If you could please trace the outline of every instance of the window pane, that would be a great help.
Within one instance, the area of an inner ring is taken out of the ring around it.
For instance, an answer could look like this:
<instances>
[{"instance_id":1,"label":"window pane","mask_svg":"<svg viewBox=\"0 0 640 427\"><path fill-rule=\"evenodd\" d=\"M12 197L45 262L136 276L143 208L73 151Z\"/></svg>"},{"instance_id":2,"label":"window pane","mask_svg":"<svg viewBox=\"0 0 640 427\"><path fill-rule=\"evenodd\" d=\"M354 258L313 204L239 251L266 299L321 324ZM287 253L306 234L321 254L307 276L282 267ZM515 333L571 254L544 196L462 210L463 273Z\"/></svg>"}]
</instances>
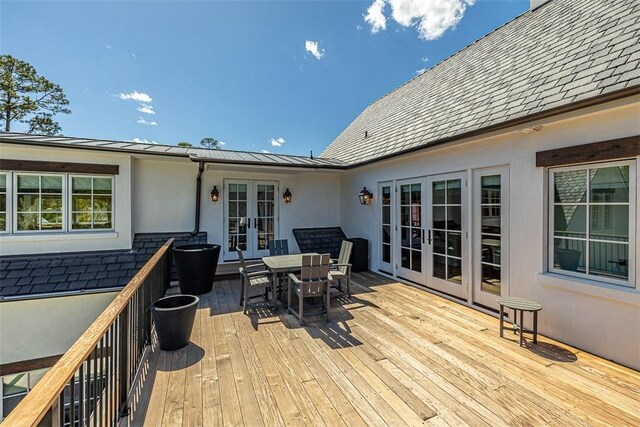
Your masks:
<instances>
[{"instance_id":1,"label":"window pane","mask_svg":"<svg viewBox=\"0 0 640 427\"><path fill-rule=\"evenodd\" d=\"M447 204L461 204L461 179L456 179L458 180L453 180L447 181Z\"/></svg>"},{"instance_id":2,"label":"window pane","mask_svg":"<svg viewBox=\"0 0 640 427\"><path fill-rule=\"evenodd\" d=\"M446 229L445 208L444 206L434 206L433 209L433 228L440 229Z\"/></svg>"},{"instance_id":3,"label":"window pane","mask_svg":"<svg viewBox=\"0 0 640 427\"><path fill-rule=\"evenodd\" d=\"M461 230L461 206L447 206L447 230Z\"/></svg>"},{"instance_id":4,"label":"window pane","mask_svg":"<svg viewBox=\"0 0 640 427\"><path fill-rule=\"evenodd\" d=\"M628 266L629 262L628 251L628 245L623 244L596 242L590 242L589 257L589 273L595 275L604 276L622 279L628 279Z\"/></svg>"},{"instance_id":5,"label":"window pane","mask_svg":"<svg viewBox=\"0 0 640 427\"><path fill-rule=\"evenodd\" d=\"M386 225L385 225L382 227L383 231L383 243L390 243L391 239L390 232L390 226Z\"/></svg>"},{"instance_id":6,"label":"window pane","mask_svg":"<svg viewBox=\"0 0 640 427\"><path fill-rule=\"evenodd\" d=\"M72 211L91 211L91 195L87 196L81 195L83 196L74 195L72 198Z\"/></svg>"},{"instance_id":7,"label":"window pane","mask_svg":"<svg viewBox=\"0 0 640 427\"><path fill-rule=\"evenodd\" d=\"M483 176L481 179L481 203L486 204L499 204L501 199L501 182L500 175L493 175L491 176Z\"/></svg>"},{"instance_id":8,"label":"window pane","mask_svg":"<svg viewBox=\"0 0 640 427\"><path fill-rule=\"evenodd\" d=\"M422 242L421 229L413 228L411 228L412 244L412 248L420 250L422 246Z\"/></svg>"},{"instance_id":9,"label":"window pane","mask_svg":"<svg viewBox=\"0 0 640 427\"><path fill-rule=\"evenodd\" d=\"M229 184L229 199L232 200L237 200L237 195L238 197L237 190L237 184Z\"/></svg>"},{"instance_id":10,"label":"window pane","mask_svg":"<svg viewBox=\"0 0 640 427\"><path fill-rule=\"evenodd\" d=\"M461 284L462 282L462 271L461 267L462 261L459 259L448 257L447 260L447 280L454 283Z\"/></svg>"},{"instance_id":11,"label":"window pane","mask_svg":"<svg viewBox=\"0 0 640 427\"><path fill-rule=\"evenodd\" d=\"M458 257L462 257L461 250L461 234L457 233L447 232L447 254Z\"/></svg>"},{"instance_id":12,"label":"window pane","mask_svg":"<svg viewBox=\"0 0 640 427\"><path fill-rule=\"evenodd\" d=\"M400 189L401 195L400 200L401 198L401 204L406 205L410 204L410 185L401 185Z\"/></svg>"},{"instance_id":13,"label":"window pane","mask_svg":"<svg viewBox=\"0 0 640 427\"><path fill-rule=\"evenodd\" d=\"M391 209L390 206L383 206L382 209L382 223L386 224L390 224Z\"/></svg>"},{"instance_id":14,"label":"window pane","mask_svg":"<svg viewBox=\"0 0 640 427\"><path fill-rule=\"evenodd\" d=\"M421 227L421 206L417 205L418 206L413 205L415 206L411 206L411 225L414 227Z\"/></svg>"},{"instance_id":15,"label":"window pane","mask_svg":"<svg viewBox=\"0 0 640 427\"><path fill-rule=\"evenodd\" d=\"M501 256L501 244L500 237L484 235L482 235L481 242L482 262L490 263L500 265L501 263L500 254Z\"/></svg>"},{"instance_id":16,"label":"window pane","mask_svg":"<svg viewBox=\"0 0 640 427\"><path fill-rule=\"evenodd\" d=\"M247 202L245 201L242 201L238 202L238 216L241 217L246 217L247 215Z\"/></svg>"},{"instance_id":17,"label":"window pane","mask_svg":"<svg viewBox=\"0 0 640 427\"><path fill-rule=\"evenodd\" d=\"M16 210L19 212L37 212L39 209L39 195L24 194L20 194L17 198L18 205Z\"/></svg>"},{"instance_id":18,"label":"window pane","mask_svg":"<svg viewBox=\"0 0 640 427\"><path fill-rule=\"evenodd\" d=\"M410 246L410 242L409 238L410 234L410 228L408 227L401 227L401 246L405 247L409 247Z\"/></svg>"},{"instance_id":19,"label":"window pane","mask_svg":"<svg viewBox=\"0 0 640 427\"><path fill-rule=\"evenodd\" d=\"M19 193L39 193L39 176L25 175L18 175L17 180L17 187Z\"/></svg>"},{"instance_id":20,"label":"window pane","mask_svg":"<svg viewBox=\"0 0 640 427\"><path fill-rule=\"evenodd\" d=\"M433 182L432 192L433 196L433 204L444 204L445 202L445 181L435 181L437 182Z\"/></svg>"},{"instance_id":21,"label":"window pane","mask_svg":"<svg viewBox=\"0 0 640 427\"><path fill-rule=\"evenodd\" d=\"M629 166L620 166L615 167L599 168L590 170L590 188L591 202L629 202Z\"/></svg>"},{"instance_id":22,"label":"window pane","mask_svg":"<svg viewBox=\"0 0 640 427\"><path fill-rule=\"evenodd\" d=\"M30 231L39 230L39 219L37 213L17 213L17 229L21 231Z\"/></svg>"},{"instance_id":23,"label":"window pane","mask_svg":"<svg viewBox=\"0 0 640 427\"><path fill-rule=\"evenodd\" d=\"M554 175L554 199L556 203L582 203L586 202L586 196L587 186L586 170L578 170L576 171L570 171L556 172Z\"/></svg>"},{"instance_id":24,"label":"window pane","mask_svg":"<svg viewBox=\"0 0 640 427\"><path fill-rule=\"evenodd\" d=\"M491 293L499 296L501 293L501 268L489 265L481 264L482 272L481 287L482 291Z\"/></svg>"},{"instance_id":25,"label":"window pane","mask_svg":"<svg viewBox=\"0 0 640 427\"><path fill-rule=\"evenodd\" d=\"M93 227L99 229L107 229L112 228L112 217L111 213L99 212L93 213Z\"/></svg>"},{"instance_id":26,"label":"window pane","mask_svg":"<svg viewBox=\"0 0 640 427\"><path fill-rule=\"evenodd\" d=\"M94 194L112 194L112 178L93 178L93 188Z\"/></svg>"},{"instance_id":27,"label":"window pane","mask_svg":"<svg viewBox=\"0 0 640 427\"><path fill-rule=\"evenodd\" d=\"M400 215L401 219L400 223L402 226L406 226L410 225L410 206L401 206L401 211Z\"/></svg>"},{"instance_id":28,"label":"window pane","mask_svg":"<svg viewBox=\"0 0 640 427\"><path fill-rule=\"evenodd\" d=\"M404 268L409 269L410 267L410 252L412 252L408 249L403 248L402 250L401 248L401 267Z\"/></svg>"},{"instance_id":29,"label":"window pane","mask_svg":"<svg viewBox=\"0 0 640 427\"><path fill-rule=\"evenodd\" d=\"M446 257L437 255L433 255L433 277L442 279L446 279Z\"/></svg>"},{"instance_id":30,"label":"window pane","mask_svg":"<svg viewBox=\"0 0 640 427\"><path fill-rule=\"evenodd\" d=\"M245 184L238 184L237 189L238 187L238 192L237 197L238 195L238 200L247 200L247 185Z\"/></svg>"},{"instance_id":31,"label":"window pane","mask_svg":"<svg viewBox=\"0 0 640 427\"><path fill-rule=\"evenodd\" d=\"M585 240L574 240L555 238L554 241L554 268L569 271L580 272L585 273Z\"/></svg>"},{"instance_id":32,"label":"window pane","mask_svg":"<svg viewBox=\"0 0 640 427\"><path fill-rule=\"evenodd\" d=\"M228 204L228 213L229 217L238 217L238 206L237 208L238 202L233 201L229 201Z\"/></svg>"},{"instance_id":33,"label":"window pane","mask_svg":"<svg viewBox=\"0 0 640 427\"><path fill-rule=\"evenodd\" d=\"M442 231L433 231L433 249L434 253L442 254L446 254L446 242L445 238L446 232Z\"/></svg>"},{"instance_id":34,"label":"window pane","mask_svg":"<svg viewBox=\"0 0 640 427\"><path fill-rule=\"evenodd\" d=\"M41 202L41 210L44 212L51 211L55 211L62 212L62 195L56 195L53 196L49 195L43 195Z\"/></svg>"},{"instance_id":35,"label":"window pane","mask_svg":"<svg viewBox=\"0 0 640 427\"><path fill-rule=\"evenodd\" d=\"M0 194L0 212L6 212L6 194Z\"/></svg>"},{"instance_id":36,"label":"window pane","mask_svg":"<svg viewBox=\"0 0 640 427\"><path fill-rule=\"evenodd\" d=\"M415 251L411 251L412 261L412 265L411 269L417 272L421 272L421 266L422 268L421 261L421 256L422 252L414 250Z\"/></svg>"},{"instance_id":37,"label":"window pane","mask_svg":"<svg viewBox=\"0 0 640 427\"><path fill-rule=\"evenodd\" d=\"M58 176L42 176L41 181L42 189L42 193L58 193L58 194L62 193L62 177Z\"/></svg>"},{"instance_id":38,"label":"window pane","mask_svg":"<svg viewBox=\"0 0 640 427\"><path fill-rule=\"evenodd\" d=\"M421 202L421 184L412 184L411 187L411 203L414 204L420 204Z\"/></svg>"},{"instance_id":39,"label":"window pane","mask_svg":"<svg viewBox=\"0 0 640 427\"><path fill-rule=\"evenodd\" d=\"M559 236L586 238L586 205L563 205L554 207L554 235Z\"/></svg>"},{"instance_id":40,"label":"window pane","mask_svg":"<svg viewBox=\"0 0 640 427\"><path fill-rule=\"evenodd\" d=\"M9 375L2 377L3 396L9 396L13 395L26 393L28 390L28 373L19 373L21 374Z\"/></svg>"},{"instance_id":41,"label":"window pane","mask_svg":"<svg viewBox=\"0 0 640 427\"><path fill-rule=\"evenodd\" d=\"M501 230L501 212L499 206L493 206L489 207L481 207L482 214L481 221L481 231L487 233L500 234Z\"/></svg>"},{"instance_id":42,"label":"window pane","mask_svg":"<svg viewBox=\"0 0 640 427\"><path fill-rule=\"evenodd\" d=\"M384 244L386 245L383 245L383 256L382 258L383 262L388 263L390 263L391 253L391 247L392 246Z\"/></svg>"},{"instance_id":43,"label":"window pane","mask_svg":"<svg viewBox=\"0 0 640 427\"><path fill-rule=\"evenodd\" d=\"M87 177L72 177L72 192L76 194L91 194L91 178Z\"/></svg>"},{"instance_id":44,"label":"window pane","mask_svg":"<svg viewBox=\"0 0 640 427\"><path fill-rule=\"evenodd\" d=\"M99 211L110 212L112 209L112 200L111 196L94 196L93 205L94 212L95 211Z\"/></svg>"},{"instance_id":45,"label":"window pane","mask_svg":"<svg viewBox=\"0 0 640 427\"><path fill-rule=\"evenodd\" d=\"M62 213L43 213L41 220L41 230L58 230L62 229Z\"/></svg>"},{"instance_id":46,"label":"window pane","mask_svg":"<svg viewBox=\"0 0 640 427\"><path fill-rule=\"evenodd\" d=\"M4 174L0 174L0 192L6 192L6 175Z\"/></svg>"},{"instance_id":47,"label":"window pane","mask_svg":"<svg viewBox=\"0 0 640 427\"><path fill-rule=\"evenodd\" d=\"M609 240L623 242L628 242L629 238L629 209L628 205L591 205L591 222L590 239Z\"/></svg>"},{"instance_id":48,"label":"window pane","mask_svg":"<svg viewBox=\"0 0 640 427\"><path fill-rule=\"evenodd\" d=\"M0 231L6 231L6 214L4 213L0 213Z\"/></svg>"},{"instance_id":49,"label":"window pane","mask_svg":"<svg viewBox=\"0 0 640 427\"><path fill-rule=\"evenodd\" d=\"M387 186L383 187L382 188L382 204L385 205L390 205L391 201L391 188Z\"/></svg>"},{"instance_id":50,"label":"window pane","mask_svg":"<svg viewBox=\"0 0 640 427\"><path fill-rule=\"evenodd\" d=\"M72 229L91 229L91 213L87 212L81 213L72 213Z\"/></svg>"}]
</instances>

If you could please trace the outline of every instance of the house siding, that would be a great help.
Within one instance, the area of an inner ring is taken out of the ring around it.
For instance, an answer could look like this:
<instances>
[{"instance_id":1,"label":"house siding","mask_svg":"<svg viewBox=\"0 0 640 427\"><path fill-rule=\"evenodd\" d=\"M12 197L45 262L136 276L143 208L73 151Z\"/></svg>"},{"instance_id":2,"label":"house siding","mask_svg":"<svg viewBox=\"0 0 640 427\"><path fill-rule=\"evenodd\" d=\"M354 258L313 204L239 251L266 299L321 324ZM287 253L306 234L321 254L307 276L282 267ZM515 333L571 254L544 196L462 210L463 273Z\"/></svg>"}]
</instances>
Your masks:
<instances>
[{"instance_id":1,"label":"house siding","mask_svg":"<svg viewBox=\"0 0 640 427\"><path fill-rule=\"evenodd\" d=\"M637 96L633 100L616 102L556 117L532 125L544 125L541 131L524 134L515 129L507 130L499 134L473 139L412 155L351 170L342 177L341 224L347 235L364 237L370 240L371 269L378 270L380 263L380 202L377 196L369 206L360 206L357 195L364 185L375 190L379 182L466 170L471 190L472 170L505 165L509 170L510 211L509 234L510 295L536 300L544 306L540 319L541 333L634 368L640 369L640 318L640 290L637 286L637 276L631 279L635 287L630 289L546 273L546 168L536 167L536 152L544 150L636 135L640 134L640 104ZM639 252L636 248L636 266L640 266ZM635 242L637 247L640 237L636 228ZM640 180L635 187L640 192ZM635 157L636 168L640 158Z\"/></svg>"}]
</instances>

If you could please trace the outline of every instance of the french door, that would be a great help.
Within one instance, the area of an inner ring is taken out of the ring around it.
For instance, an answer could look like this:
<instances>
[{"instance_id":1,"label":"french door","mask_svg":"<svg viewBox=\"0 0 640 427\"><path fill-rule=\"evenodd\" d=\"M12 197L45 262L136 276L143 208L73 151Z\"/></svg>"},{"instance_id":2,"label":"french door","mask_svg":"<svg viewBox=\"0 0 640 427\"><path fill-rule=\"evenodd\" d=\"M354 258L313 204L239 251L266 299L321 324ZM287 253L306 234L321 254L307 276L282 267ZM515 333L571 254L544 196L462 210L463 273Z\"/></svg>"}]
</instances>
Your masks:
<instances>
[{"instance_id":1,"label":"french door","mask_svg":"<svg viewBox=\"0 0 640 427\"><path fill-rule=\"evenodd\" d=\"M397 235L396 242L396 253L398 258L396 264L396 274L400 277L423 285L423 247L424 242L423 211L422 207L424 179L410 179L397 182L397 194L396 231Z\"/></svg>"},{"instance_id":2,"label":"french door","mask_svg":"<svg viewBox=\"0 0 640 427\"><path fill-rule=\"evenodd\" d=\"M278 205L277 201L278 187L276 182L262 181L232 180L225 180L225 202L224 224L226 247L224 253L224 260L234 260L238 258L236 248L240 248L246 258L259 258L269 254L268 242L277 238L278 232Z\"/></svg>"},{"instance_id":3,"label":"french door","mask_svg":"<svg viewBox=\"0 0 640 427\"><path fill-rule=\"evenodd\" d=\"M497 168L478 170L474 172L474 216L473 223L474 235L473 302L491 308L498 309L496 297L509 295L508 270L509 251L508 246L508 197L508 168Z\"/></svg>"},{"instance_id":4,"label":"french door","mask_svg":"<svg viewBox=\"0 0 640 427\"><path fill-rule=\"evenodd\" d=\"M468 299L468 255L467 202L466 172L433 176L426 178L426 188L428 209L426 224L427 228L426 263L425 279L427 287L461 298Z\"/></svg>"}]
</instances>

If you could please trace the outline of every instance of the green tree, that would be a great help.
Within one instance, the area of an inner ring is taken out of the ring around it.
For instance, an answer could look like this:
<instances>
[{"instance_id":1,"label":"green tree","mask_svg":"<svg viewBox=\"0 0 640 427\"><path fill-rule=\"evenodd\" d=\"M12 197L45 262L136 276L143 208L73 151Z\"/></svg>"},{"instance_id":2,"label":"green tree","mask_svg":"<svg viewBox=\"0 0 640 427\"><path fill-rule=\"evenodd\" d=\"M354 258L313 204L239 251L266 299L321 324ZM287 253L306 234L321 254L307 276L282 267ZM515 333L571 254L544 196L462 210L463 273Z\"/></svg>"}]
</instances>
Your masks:
<instances>
[{"instance_id":1,"label":"green tree","mask_svg":"<svg viewBox=\"0 0 640 427\"><path fill-rule=\"evenodd\" d=\"M220 149L219 142L218 140L214 138L206 137L207 138L203 138L200 142L200 145L205 148L212 149Z\"/></svg>"},{"instance_id":2,"label":"green tree","mask_svg":"<svg viewBox=\"0 0 640 427\"><path fill-rule=\"evenodd\" d=\"M193 145L188 142L182 141L177 143L177 146L182 147L188 148L189 147L193 147L191 146Z\"/></svg>"},{"instance_id":3,"label":"green tree","mask_svg":"<svg viewBox=\"0 0 640 427\"><path fill-rule=\"evenodd\" d=\"M28 133L40 133L50 135L59 134L61 129L58 123L53 119L55 114L61 113L68 114L72 112L66 107L69 103L61 87L51 82L44 77L38 74L33 66L10 55L0 55L0 120L4 120L4 130L7 132L11 131L11 124L17 122L27 124Z\"/></svg>"}]
</instances>

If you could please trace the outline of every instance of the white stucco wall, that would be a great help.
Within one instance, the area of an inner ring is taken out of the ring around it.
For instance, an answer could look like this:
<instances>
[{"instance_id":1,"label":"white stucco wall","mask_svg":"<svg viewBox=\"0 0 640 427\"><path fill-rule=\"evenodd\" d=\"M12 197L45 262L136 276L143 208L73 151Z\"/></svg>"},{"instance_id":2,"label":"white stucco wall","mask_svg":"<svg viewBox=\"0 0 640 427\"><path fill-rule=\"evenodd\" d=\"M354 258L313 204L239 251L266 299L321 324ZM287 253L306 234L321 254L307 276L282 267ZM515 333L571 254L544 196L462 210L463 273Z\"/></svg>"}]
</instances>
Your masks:
<instances>
[{"instance_id":1,"label":"white stucco wall","mask_svg":"<svg viewBox=\"0 0 640 427\"><path fill-rule=\"evenodd\" d=\"M0 234L0 256L5 255L47 253L126 249L131 248L132 234L131 207L131 156L127 154L112 153L84 150L74 150L51 147L37 147L0 143L0 157L7 159L83 163L108 164L119 166L119 174L115 176L115 184L113 208L114 231L87 231L62 233L52 232L43 232L23 233L11 235L5 234Z\"/></svg>"},{"instance_id":2,"label":"white stucco wall","mask_svg":"<svg viewBox=\"0 0 640 427\"><path fill-rule=\"evenodd\" d=\"M67 351L71 346L97 317L115 297L118 293L110 292L30 300L10 301L0 302L0 364L33 359L61 354Z\"/></svg>"},{"instance_id":3,"label":"white stucco wall","mask_svg":"<svg viewBox=\"0 0 640 427\"><path fill-rule=\"evenodd\" d=\"M541 333L640 370L640 288L629 289L545 273L545 226L546 170L535 166L536 152L544 150L612 139L640 134L640 104L636 98L634 104L612 103L604 112L602 107L590 109L586 115L571 114L554 123L549 120L539 123L545 125L541 131L525 134L513 132L482 139L470 140L466 143L378 163L350 171L342 176L341 224L348 235L365 237L370 240L371 269L377 271L379 264L379 197L366 207L359 204L357 194L365 186L374 191L380 181L408 178L503 165L508 165L510 177L510 255L510 295L538 300L544 307L540 319ZM640 247L636 252L636 276L640 263ZM640 238L637 226L635 240L637 248ZM640 180L635 187L640 193Z\"/></svg>"}]
</instances>

